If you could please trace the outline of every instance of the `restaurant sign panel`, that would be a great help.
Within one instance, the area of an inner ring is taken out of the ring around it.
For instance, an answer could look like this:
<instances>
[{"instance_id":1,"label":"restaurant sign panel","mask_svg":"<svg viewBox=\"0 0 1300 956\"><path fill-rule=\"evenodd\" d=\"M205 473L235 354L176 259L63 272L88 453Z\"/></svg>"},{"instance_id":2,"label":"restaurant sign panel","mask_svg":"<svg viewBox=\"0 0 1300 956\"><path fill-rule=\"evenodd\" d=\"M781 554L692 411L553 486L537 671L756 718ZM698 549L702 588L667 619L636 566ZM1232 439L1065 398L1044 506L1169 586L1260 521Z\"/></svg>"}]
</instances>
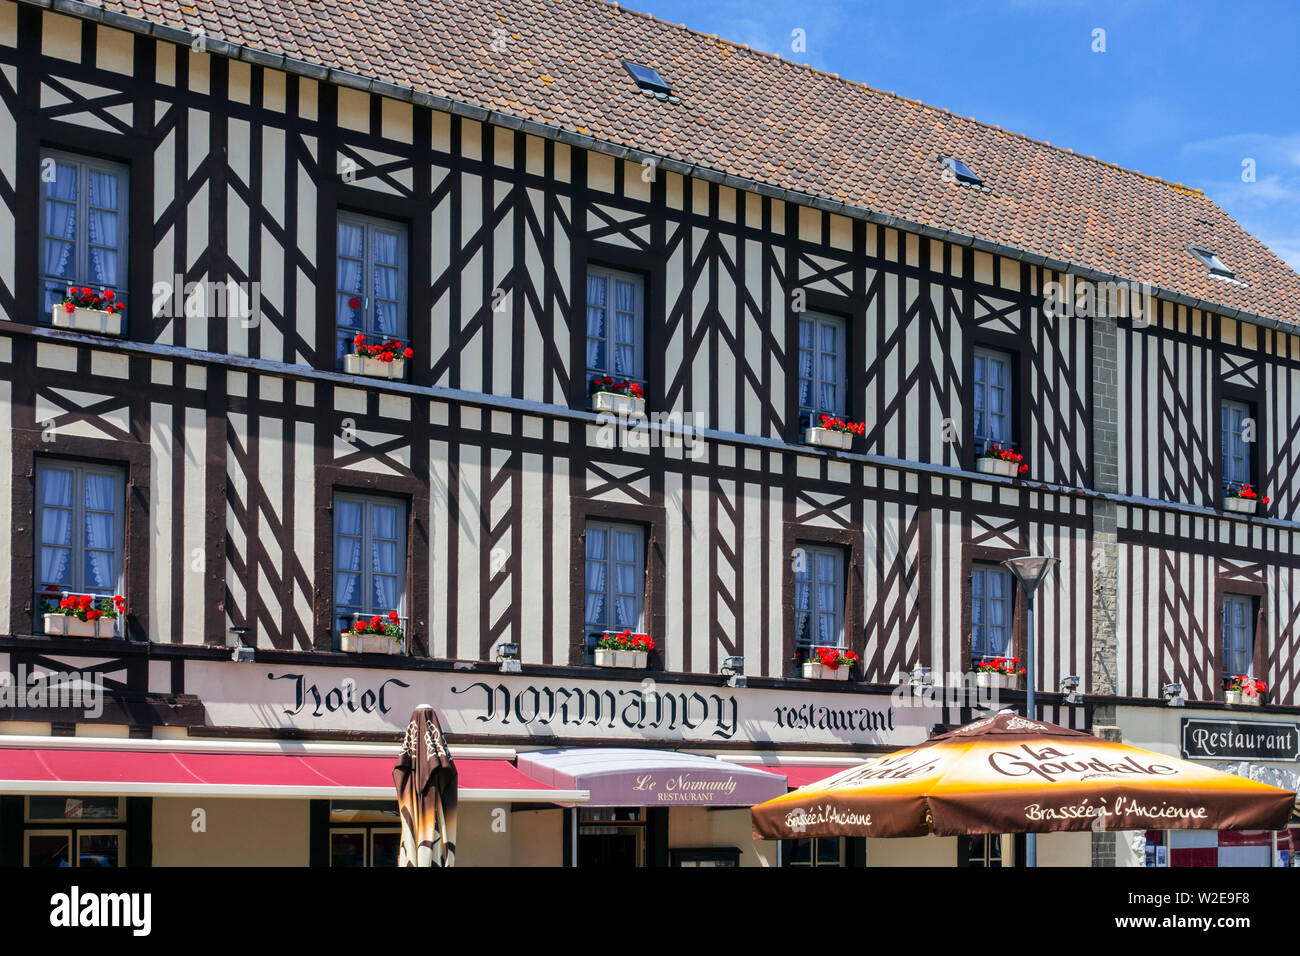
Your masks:
<instances>
[{"instance_id":1,"label":"restaurant sign panel","mask_svg":"<svg viewBox=\"0 0 1300 956\"><path fill-rule=\"evenodd\" d=\"M237 728L255 727L368 731L401 730L415 705L426 703L435 708L446 733L554 739L624 739L629 741L754 742L903 746L923 741L944 715L938 705L902 706L888 695L780 690L662 682L647 678L637 682L503 674L481 671L429 671L282 665L253 665L211 661L189 661L185 673L186 691L201 699L210 725Z\"/></svg>"},{"instance_id":2,"label":"restaurant sign panel","mask_svg":"<svg viewBox=\"0 0 1300 956\"><path fill-rule=\"evenodd\" d=\"M1182 754L1186 759L1223 760L1300 761L1300 723L1182 718Z\"/></svg>"}]
</instances>

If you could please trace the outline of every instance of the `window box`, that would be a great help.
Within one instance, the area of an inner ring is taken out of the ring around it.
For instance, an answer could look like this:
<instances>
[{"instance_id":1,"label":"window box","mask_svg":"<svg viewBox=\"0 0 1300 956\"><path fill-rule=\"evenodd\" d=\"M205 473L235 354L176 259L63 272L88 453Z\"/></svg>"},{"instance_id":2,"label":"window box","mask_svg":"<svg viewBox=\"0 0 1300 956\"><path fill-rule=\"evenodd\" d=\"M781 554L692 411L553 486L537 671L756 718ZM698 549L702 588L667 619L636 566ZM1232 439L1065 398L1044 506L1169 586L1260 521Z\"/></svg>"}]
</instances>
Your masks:
<instances>
[{"instance_id":1,"label":"window box","mask_svg":"<svg viewBox=\"0 0 1300 956\"><path fill-rule=\"evenodd\" d=\"M49 613L44 615L44 633L48 636L58 636L92 638L115 638L114 619L102 617L96 620L83 621L72 615Z\"/></svg>"},{"instance_id":2,"label":"window box","mask_svg":"<svg viewBox=\"0 0 1300 956\"><path fill-rule=\"evenodd\" d=\"M1019 689L1019 676L993 672L976 672L976 686L980 688L997 689Z\"/></svg>"},{"instance_id":3,"label":"window box","mask_svg":"<svg viewBox=\"0 0 1300 956\"><path fill-rule=\"evenodd\" d=\"M386 634L376 633L360 633L353 631L341 633L340 642L340 648L345 653L395 654L401 650L401 639L396 639Z\"/></svg>"},{"instance_id":4,"label":"window box","mask_svg":"<svg viewBox=\"0 0 1300 956\"><path fill-rule=\"evenodd\" d=\"M1018 462L984 456L976 459L976 470L981 473L997 475L1010 478L1014 478L1017 474L1020 466Z\"/></svg>"},{"instance_id":5,"label":"window box","mask_svg":"<svg viewBox=\"0 0 1300 956\"><path fill-rule=\"evenodd\" d=\"M1236 497L1225 497L1223 500L1223 511L1245 514L1253 514L1257 511L1258 499L1252 499Z\"/></svg>"},{"instance_id":6,"label":"window box","mask_svg":"<svg viewBox=\"0 0 1300 956\"><path fill-rule=\"evenodd\" d=\"M347 374L398 380L404 379L405 360L397 357L391 361L386 362L376 358L351 353L346 355L344 369Z\"/></svg>"},{"instance_id":7,"label":"window box","mask_svg":"<svg viewBox=\"0 0 1300 956\"><path fill-rule=\"evenodd\" d=\"M805 431L805 442L811 445L847 451L852 447L853 433L840 431L819 427L811 427Z\"/></svg>"},{"instance_id":8,"label":"window box","mask_svg":"<svg viewBox=\"0 0 1300 956\"><path fill-rule=\"evenodd\" d=\"M591 396L592 410L598 412L607 412L623 416L637 415L644 416L645 412L645 400L636 396L605 391L595 391Z\"/></svg>"},{"instance_id":9,"label":"window box","mask_svg":"<svg viewBox=\"0 0 1300 956\"><path fill-rule=\"evenodd\" d=\"M848 681L851 665L842 665L835 668L831 668L819 662L806 661L801 664L801 676L806 679Z\"/></svg>"},{"instance_id":10,"label":"window box","mask_svg":"<svg viewBox=\"0 0 1300 956\"><path fill-rule=\"evenodd\" d=\"M646 669L648 665L649 652L645 651L637 651L602 649L597 648L593 652L595 666L604 667Z\"/></svg>"},{"instance_id":11,"label":"window box","mask_svg":"<svg viewBox=\"0 0 1300 956\"><path fill-rule=\"evenodd\" d=\"M119 336L121 335L122 313L102 310L76 307L71 313L62 305L57 304L52 307L52 323L55 327Z\"/></svg>"},{"instance_id":12,"label":"window box","mask_svg":"<svg viewBox=\"0 0 1300 956\"><path fill-rule=\"evenodd\" d=\"M1256 694L1252 696L1247 697L1240 691L1234 691L1230 690L1225 692L1225 703L1231 705L1259 706L1261 701L1260 695Z\"/></svg>"}]
</instances>

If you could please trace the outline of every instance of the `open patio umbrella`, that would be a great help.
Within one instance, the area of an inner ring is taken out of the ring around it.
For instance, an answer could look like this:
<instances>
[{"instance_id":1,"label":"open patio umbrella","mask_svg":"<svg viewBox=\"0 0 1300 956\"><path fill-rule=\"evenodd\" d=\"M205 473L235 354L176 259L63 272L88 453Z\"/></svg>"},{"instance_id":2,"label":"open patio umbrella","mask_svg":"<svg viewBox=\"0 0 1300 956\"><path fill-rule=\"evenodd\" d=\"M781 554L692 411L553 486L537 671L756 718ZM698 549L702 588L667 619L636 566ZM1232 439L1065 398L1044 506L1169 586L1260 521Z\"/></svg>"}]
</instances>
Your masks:
<instances>
[{"instance_id":1,"label":"open patio umbrella","mask_svg":"<svg viewBox=\"0 0 1300 956\"><path fill-rule=\"evenodd\" d=\"M1004 711L751 807L755 838L786 839L819 836L886 837L1040 832L1099 829L1282 829L1295 806L1295 793L1170 757L1105 740L1074 730Z\"/></svg>"},{"instance_id":2,"label":"open patio umbrella","mask_svg":"<svg viewBox=\"0 0 1300 956\"><path fill-rule=\"evenodd\" d=\"M457 772L435 713L429 705L420 705L413 713L404 737L402 753L393 773L401 819L401 837L398 866L454 866L457 806Z\"/></svg>"}]
</instances>

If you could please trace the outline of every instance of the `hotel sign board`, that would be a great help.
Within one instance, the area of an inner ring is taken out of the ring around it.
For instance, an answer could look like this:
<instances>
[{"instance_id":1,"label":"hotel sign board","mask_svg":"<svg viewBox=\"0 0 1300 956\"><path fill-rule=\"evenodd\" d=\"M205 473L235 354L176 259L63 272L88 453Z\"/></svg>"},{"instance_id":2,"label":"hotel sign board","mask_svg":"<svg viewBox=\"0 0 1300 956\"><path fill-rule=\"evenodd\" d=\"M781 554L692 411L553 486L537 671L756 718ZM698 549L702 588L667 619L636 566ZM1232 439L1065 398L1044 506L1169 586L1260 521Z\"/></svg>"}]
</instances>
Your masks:
<instances>
[{"instance_id":1,"label":"hotel sign board","mask_svg":"<svg viewBox=\"0 0 1300 956\"><path fill-rule=\"evenodd\" d=\"M928 701L905 707L890 695L722 686L645 680L634 682L559 676L508 675L490 671L433 671L189 661L185 673L185 691L201 699L209 725L237 728L376 731L401 731L415 706L426 702L436 709L445 733L485 736L531 737L538 741L595 739L640 742L839 744L901 747L925 741L933 725L944 720L942 708Z\"/></svg>"},{"instance_id":2,"label":"hotel sign board","mask_svg":"<svg viewBox=\"0 0 1300 956\"><path fill-rule=\"evenodd\" d=\"M1225 761L1236 760L1290 762L1300 761L1300 723L1182 718L1182 756L1188 759Z\"/></svg>"}]
</instances>

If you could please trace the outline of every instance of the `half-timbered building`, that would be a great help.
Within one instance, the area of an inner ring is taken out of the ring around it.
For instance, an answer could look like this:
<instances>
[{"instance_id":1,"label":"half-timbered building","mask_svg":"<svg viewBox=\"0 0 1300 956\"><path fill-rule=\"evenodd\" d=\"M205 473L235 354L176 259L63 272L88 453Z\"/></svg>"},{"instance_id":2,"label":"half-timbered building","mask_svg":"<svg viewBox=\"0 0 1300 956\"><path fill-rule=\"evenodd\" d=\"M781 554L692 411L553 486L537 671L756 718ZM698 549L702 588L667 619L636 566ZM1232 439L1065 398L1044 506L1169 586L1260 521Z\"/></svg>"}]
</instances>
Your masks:
<instances>
[{"instance_id":1,"label":"half-timbered building","mask_svg":"<svg viewBox=\"0 0 1300 956\"><path fill-rule=\"evenodd\" d=\"M294 2L2 0L0 7L0 665L0 860L22 864L385 864L395 847L389 763L414 705L434 705L461 766L461 864L1008 864L1018 859L1012 839L754 842L747 805L996 706L1021 706L1032 679L1043 716L1294 785L1300 712L1300 451L1300 277L1201 193L595 0ZM1025 656L1026 607L1002 561L1033 553L1060 559L1037 601L1035 674L991 695L971 675L983 662ZM1130 863L1182 846L1156 834L1055 834L1040 840L1040 861ZM1247 729L1268 724L1267 746L1214 749L1197 727ZM124 601L123 612L85 623L57 606L82 597ZM120 309L67 310L67 289L113 289ZM653 650L611 658L599 639L625 631L649 636ZM361 361L356 340L402 342L395 361ZM990 472L995 445L1023 458L1010 475ZM402 636L362 637L355 624L378 617ZM1260 697L1224 690L1237 675L1264 682ZM607 378L644 394L596 397ZM818 647L851 664L821 668ZM861 427L826 431L822 415Z\"/></svg>"}]
</instances>

